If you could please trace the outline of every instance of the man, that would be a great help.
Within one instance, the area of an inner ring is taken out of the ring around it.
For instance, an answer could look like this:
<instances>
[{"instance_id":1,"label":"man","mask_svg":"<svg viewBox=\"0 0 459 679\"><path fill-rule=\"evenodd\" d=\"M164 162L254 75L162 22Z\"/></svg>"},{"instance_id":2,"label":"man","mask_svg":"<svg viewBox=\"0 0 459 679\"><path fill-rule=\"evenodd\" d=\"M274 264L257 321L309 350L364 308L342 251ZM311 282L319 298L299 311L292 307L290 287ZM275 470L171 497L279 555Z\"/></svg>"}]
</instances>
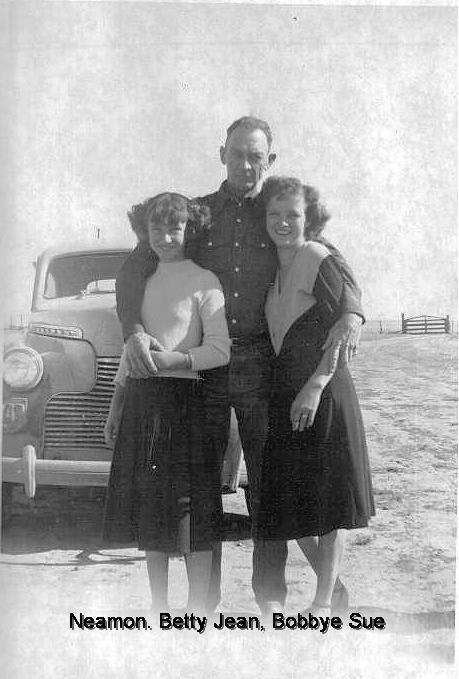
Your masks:
<instances>
[{"instance_id":1,"label":"man","mask_svg":"<svg viewBox=\"0 0 459 679\"><path fill-rule=\"evenodd\" d=\"M259 194L265 174L277 158L271 150L272 136L269 126L265 121L252 117L244 117L235 121L227 130L226 142L220 149L220 160L226 168L227 179L215 193L196 199L211 211L211 226L193 241L188 254L197 264L212 271L219 277L225 296L227 320L232 343L232 355L229 367L206 372L204 379L209 431L221 463L227 446L231 406L235 410L249 481L248 504L252 521L256 521L259 496L262 452L266 438L272 350L264 315L264 306L267 289L274 279L277 263L275 249L265 231L265 210ZM155 265L147 244L139 244L124 266L117 279L117 303L133 377L148 377L156 370L148 351L155 347L153 339L144 333L140 318L140 307L146 278L153 273ZM256 600L263 613L283 606L286 595L284 569L288 547L284 541L255 541L254 546L252 584ZM349 268L335 248L327 243L327 247L336 255L346 281L342 302L343 316L331 331L324 348L332 346L347 360L357 350L362 314L359 290ZM220 599L221 544L214 549L213 578L208 605L215 609Z\"/></svg>"}]
</instances>

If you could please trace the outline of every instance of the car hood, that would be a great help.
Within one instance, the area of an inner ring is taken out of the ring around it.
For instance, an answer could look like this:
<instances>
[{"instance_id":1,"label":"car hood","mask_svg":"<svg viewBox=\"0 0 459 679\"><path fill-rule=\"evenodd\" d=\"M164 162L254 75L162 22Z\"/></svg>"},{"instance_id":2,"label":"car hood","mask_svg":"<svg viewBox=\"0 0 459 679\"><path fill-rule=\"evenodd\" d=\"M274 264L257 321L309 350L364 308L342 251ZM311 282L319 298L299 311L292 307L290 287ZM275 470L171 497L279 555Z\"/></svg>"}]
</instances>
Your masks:
<instances>
[{"instance_id":1,"label":"car hood","mask_svg":"<svg viewBox=\"0 0 459 679\"><path fill-rule=\"evenodd\" d=\"M93 345L97 356L120 356L123 346L123 337L120 323L116 314L115 294L107 294L103 295L91 295L45 301L47 308L31 313L30 323L40 323L65 327L79 327L83 332L83 339L89 342Z\"/></svg>"}]
</instances>

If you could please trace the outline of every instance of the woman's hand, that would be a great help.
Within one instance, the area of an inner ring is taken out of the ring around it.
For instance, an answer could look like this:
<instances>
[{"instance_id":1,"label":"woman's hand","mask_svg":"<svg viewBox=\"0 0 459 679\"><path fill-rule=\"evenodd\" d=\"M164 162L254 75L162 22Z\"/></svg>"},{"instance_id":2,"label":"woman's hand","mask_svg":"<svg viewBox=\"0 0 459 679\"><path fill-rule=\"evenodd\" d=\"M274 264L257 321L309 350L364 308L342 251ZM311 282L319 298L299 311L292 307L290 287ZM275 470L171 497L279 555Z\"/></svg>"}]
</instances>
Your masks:
<instances>
[{"instance_id":1,"label":"woman's hand","mask_svg":"<svg viewBox=\"0 0 459 679\"><path fill-rule=\"evenodd\" d=\"M312 427L323 391L324 387L316 382L308 381L304 387L300 391L293 402L290 411L290 416L292 424L292 430L301 432L306 428Z\"/></svg>"},{"instance_id":2,"label":"woman's hand","mask_svg":"<svg viewBox=\"0 0 459 679\"><path fill-rule=\"evenodd\" d=\"M104 437L105 443L108 447L113 448L118 433L120 421L120 416L117 417L113 412L109 412L104 428Z\"/></svg>"},{"instance_id":3,"label":"woman's hand","mask_svg":"<svg viewBox=\"0 0 459 679\"><path fill-rule=\"evenodd\" d=\"M188 365L187 357L185 353L174 351L150 351L151 358L158 370L162 371L167 370L174 370L186 368Z\"/></svg>"},{"instance_id":4,"label":"woman's hand","mask_svg":"<svg viewBox=\"0 0 459 679\"><path fill-rule=\"evenodd\" d=\"M158 371L171 369L170 368L168 357L169 352L165 352L163 356L161 351L152 350L149 353L154 364Z\"/></svg>"}]
</instances>

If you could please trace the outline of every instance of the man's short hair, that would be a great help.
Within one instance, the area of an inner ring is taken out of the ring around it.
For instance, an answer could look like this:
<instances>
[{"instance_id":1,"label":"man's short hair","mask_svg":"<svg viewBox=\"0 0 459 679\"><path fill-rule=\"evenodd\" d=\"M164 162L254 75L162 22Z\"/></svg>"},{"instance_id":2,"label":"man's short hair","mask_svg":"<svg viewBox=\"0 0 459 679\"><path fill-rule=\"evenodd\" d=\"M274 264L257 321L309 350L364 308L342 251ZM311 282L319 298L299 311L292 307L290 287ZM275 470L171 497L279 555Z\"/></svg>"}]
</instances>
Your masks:
<instances>
[{"instance_id":1,"label":"man's short hair","mask_svg":"<svg viewBox=\"0 0 459 679\"><path fill-rule=\"evenodd\" d=\"M269 149L272 144L272 133L270 127L266 121L252 116L243 116L232 123L227 129L226 142L233 131L238 128L242 128L250 131L257 130L261 130L265 134L268 144Z\"/></svg>"}]
</instances>

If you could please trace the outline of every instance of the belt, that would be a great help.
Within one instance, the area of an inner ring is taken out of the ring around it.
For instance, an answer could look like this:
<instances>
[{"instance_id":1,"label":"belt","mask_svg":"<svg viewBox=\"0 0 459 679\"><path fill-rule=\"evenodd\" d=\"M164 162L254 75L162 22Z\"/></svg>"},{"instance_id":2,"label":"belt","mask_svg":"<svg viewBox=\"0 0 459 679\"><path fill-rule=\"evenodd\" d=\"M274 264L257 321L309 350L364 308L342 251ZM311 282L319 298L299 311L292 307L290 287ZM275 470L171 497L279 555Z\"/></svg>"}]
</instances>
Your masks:
<instances>
[{"instance_id":1,"label":"belt","mask_svg":"<svg viewBox=\"0 0 459 679\"><path fill-rule=\"evenodd\" d=\"M261 334L254 335L235 337L231 337L231 343L232 347L245 347L250 346L257 343L269 341L269 335L266 333L259 333Z\"/></svg>"}]
</instances>

